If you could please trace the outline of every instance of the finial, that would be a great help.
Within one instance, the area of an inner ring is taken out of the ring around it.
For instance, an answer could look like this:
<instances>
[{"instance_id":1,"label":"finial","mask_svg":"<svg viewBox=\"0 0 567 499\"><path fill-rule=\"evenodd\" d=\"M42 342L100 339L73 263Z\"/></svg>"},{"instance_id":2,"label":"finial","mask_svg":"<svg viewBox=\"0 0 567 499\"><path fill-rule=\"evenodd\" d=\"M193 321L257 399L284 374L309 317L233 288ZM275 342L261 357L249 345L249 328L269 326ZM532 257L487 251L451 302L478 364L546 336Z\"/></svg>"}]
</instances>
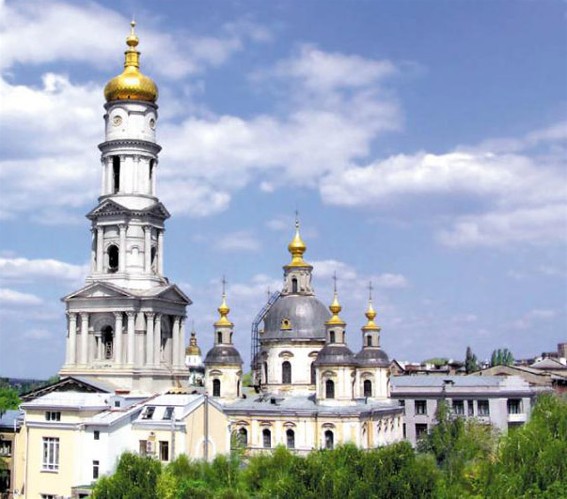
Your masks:
<instances>
[{"instance_id":1,"label":"finial","mask_svg":"<svg viewBox=\"0 0 567 499\"><path fill-rule=\"evenodd\" d=\"M335 297L337 294L337 279L336 270L335 270L333 275L334 287L334 291Z\"/></svg>"},{"instance_id":2,"label":"finial","mask_svg":"<svg viewBox=\"0 0 567 499\"><path fill-rule=\"evenodd\" d=\"M225 297L226 295L226 281L225 276L223 273L222 282L222 296Z\"/></svg>"},{"instance_id":3,"label":"finial","mask_svg":"<svg viewBox=\"0 0 567 499\"><path fill-rule=\"evenodd\" d=\"M302 267L310 265L303 260L303 255L307 249L305 244L301 238L299 229L300 229L299 215L296 209L295 228L295 235L293 239L288 246L288 250L292 256L292 262L287 266L296 267Z\"/></svg>"},{"instance_id":4,"label":"finial","mask_svg":"<svg viewBox=\"0 0 567 499\"><path fill-rule=\"evenodd\" d=\"M230 309L226 302L226 280L224 274L221 283L222 281L222 301L221 305L217 309L220 315L219 320L215 324L215 326L232 326L233 324L229 321L227 317L230 311Z\"/></svg>"},{"instance_id":5,"label":"finial","mask_svg":"<svg viewBox=\"0 0 567 499\"><path fill-rule=\"evenodd\" d=\"M369 293L369 302L372 303L372 294L373 288L372 281L369 281L368 287Z\"/></svg>"},{"instance_id":6,"label":"finial","mask_svg":"<svg viewBox=\"0 0 567 499\"><path fill-rule=\"evenodd\" d=\"M299 229L300 225L299 216L299 212L296 208L295 213L295 225L296 229Z\"/></svg>"}]
</instances>

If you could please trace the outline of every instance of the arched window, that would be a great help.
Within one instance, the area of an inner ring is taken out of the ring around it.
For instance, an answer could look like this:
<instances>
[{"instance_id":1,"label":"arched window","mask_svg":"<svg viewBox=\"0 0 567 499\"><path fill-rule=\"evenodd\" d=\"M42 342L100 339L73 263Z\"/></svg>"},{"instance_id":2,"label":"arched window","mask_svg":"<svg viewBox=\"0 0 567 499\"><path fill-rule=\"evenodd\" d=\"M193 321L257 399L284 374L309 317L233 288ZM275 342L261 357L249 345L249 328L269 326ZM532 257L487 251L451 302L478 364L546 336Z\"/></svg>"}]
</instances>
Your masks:
<instances>
[{"instance_id":1,"label":"arched window","mask_svg":"<svg viewBox=\"0 0 567 499\"><path fill-rule=\"evenodd\" d=\"M332 431L331 430L327 430L324 434L325 444L325 448L331 450L334 448L334 435Z\"/></svg>"},{"instance_id":2,"label":"arched window","mask_svg":"<svg viewBox=\"0 0 567 499\"><path fill-rule=\"evenodd\" d=\"M112 359L113 355L113 329L111 326L107 326L102 329L103 354L103 359Z\"/></svg>"},{"instance_id":3,"label":"arched window","mask_svg":"<svg viewBox=\"0 0 567 499\"><path fill-rule=\"evenodd\" d=\"M107 250L108 260L108 270L110 273L114 273L118 271L119 265L119 250L117 246L113 244L109 246Z\"/></svg>"},{"instance_id":4,"label":"arched window","mask_svg":"<svg viewBox=\"0 0 567 499\"><path fill-rule=\"evenodd\" d=\"M158 272L157 271L156 263L157 249L156 247L152 247L151 250L150 254L151 260L151 268L154 273Z\"/></svg>"},{"instance_id":5,"label":"arched window","mask_svg":"<svg viewBox=\"0 0 567 499\"><path fill-rule=\"evenodd\" d=\"M284 361L282 364L282 384L291 384L292 382L292 370L291 365L289 361Z\"/></svg>"},{"instance_id":6,"label":"arched window","mask_svg":"<svg viewBox=\"0 0 567 499\"><path fill-rule=\"evenodd\" d=\"M213 397L220 397L221 395L221 381L218 379L214 379L212 384L213 386Z\"/></svg>"},{"instance_id":7,"label":"arched window","mask_svg":"<svg viewBox=\"0 0 567 499\"><path fill-rule=\"evenodd\" d=\"M372 397L372 384L371 380L365 380L363 383L363 389L364 397Z\"/></svg>"},{"instance_id":8,"label":"arched window","mask_svg":"<svg viewBox=\"0 0 567 499\"><path fill-rule=\"evenodd\" d=\"M271 431L268 429L264 429L262 433L263 437L263 447L266 448L271 448Z\"/></svg>"},{"instance_id":9,"label":"arched window","mask_svg":"<svg viewBox=\"0 0 567 499\"><path fill-rule=\"evenodd\" d=\"M298 293L298 282L296 278L292 278L292 293Z\"/></svg>"},{"instance_id":10,"label":"arched window","mask_svg":"<svg viewBox=\"0 0 567 499\"><path fill-rule=\"evenodd\" d=\"M295 435L294 430L290 429L289 428L286 432L286 442L287 448L292 449L296 448L295 447Z\"/></svg>"},{"instance_id":11,"label":"arched window","mask_svg":"<svg viewBox=\"0 0 567 499\"><path fill-rule=\"evenodd\" d=\"M112 159L113 184L113 193L115 193L119 192L120 188L120 157L118 156L113 156Z\"/></svg>"},{"instance_id":12,"label":"arched window","mask_svg":"<svg viewBox=\"0 0 567 499\"><path fill-rule=\"evenodd\" d=\"M239 444L245 447L248 445L248 433L246 429L247 428L240 428L238 431L237 437L238 441Z\"/></svg>"},{"instance_id":13,"label":"arched window","mask_svg":"<svg viewBox=\"0 0 567 499\"><path fill-rule=\"evenodd\" d=\"M335 343L335 331L330 331L329 334L330 339L330 343Z\"/></svg>"},{"instance_id":14,"label":"arched window","mask_svg":"<svg viewBox=\"0 0 567 499\"><path fill-rule=\"evenodd\" d=\"M268 366L267 362L264 362L263 364L264 378L264 382L267 383L268 383Z\"/></svg>"},{"instance_id":15,"label":"arched window","mask_svg":"<svg viewBox=\"0 0 567 499\"><path fill-rule=\"evenodd\" d=\"M218 331L217 334L217 343L222 343L222 332Z\"/></svg>"},{"instance_id":16,"label":"arched window","mask_svg":"<svg viewBox=\"0 0 567 499\"><path fill-rule=\"evenodd\" d=\"M316 371L315 367L314 362L312 362L310 368L310 372L311 384L314 385L316 384Z\"/></svg>"},{"instance_id":17,"label":"arched window","mask_svg":"<svg viewBox=\"0 0 567 499\"><path fill-rule=\"evenodd\" d=\"M370 347L372 346L372 338L371 336L367 336L367 346Z\"/></svg>"},{"instance_id":18,"label":"arched window","mask_svg":"<svg viewBox=\"0 0 567 499\"><path fill-rule=\"evenodd\" d=\"M335 395L335 388L334 381L330 380L327 380L325 384L325 390L326 398L329 399L334 399Z\"/></svg>"},{"instance_id":19,"label":"arched window","mask_svg":"<svg viewBox=\"0 0 567 499\"><path fill-rule=\"evenodd\" d=\"M151 159L149 165L149 172L150 190L151 190L152 183L155 164L155 160L153 159Z\"/></svg>"}]
</instances>

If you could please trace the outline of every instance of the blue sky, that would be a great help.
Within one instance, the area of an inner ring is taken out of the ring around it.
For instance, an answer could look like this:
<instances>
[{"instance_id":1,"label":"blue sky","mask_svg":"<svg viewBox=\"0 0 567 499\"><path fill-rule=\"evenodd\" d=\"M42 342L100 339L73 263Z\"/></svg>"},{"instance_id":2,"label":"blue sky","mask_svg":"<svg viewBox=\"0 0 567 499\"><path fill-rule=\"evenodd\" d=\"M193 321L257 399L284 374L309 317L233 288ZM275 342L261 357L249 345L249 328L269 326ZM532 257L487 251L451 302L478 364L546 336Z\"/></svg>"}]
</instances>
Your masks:
<instances>
[{"instance_id":1,"label":"blue sky","mask_svg":"<svg viewBox=\"0 0 567 499\"><path fill-rule=\"evenodd\" d=\"M315 265L315 289L324 304L330 301L335 270L351 349L359 349L369 279L372 283L384 349L398 360L421 360L433 356L463 358L467 344L483 359L495 348L508 347L518 357L536 355L566 341L567 135L567 7L564 1L214 1L23 2L0 1L0 125L2 133L0 148L0 376L48 377L64 362L65 313L59 298L81 287L86 272L90 243L89 222L83 217L95 204L101 179L97 145L103 140L103 85L121 70L125 38L132 14L137 20L143 71L155 79L160 89L158 140L163 147L158 174L158 195L172 213L166 229L165 273L195 301L188 312L203 350L209 349L224 273L237 343L247 361L251 321L266 299L266 291L280 288L296 208L300 213L307 260Z\"/></svg>"}]
</instances>

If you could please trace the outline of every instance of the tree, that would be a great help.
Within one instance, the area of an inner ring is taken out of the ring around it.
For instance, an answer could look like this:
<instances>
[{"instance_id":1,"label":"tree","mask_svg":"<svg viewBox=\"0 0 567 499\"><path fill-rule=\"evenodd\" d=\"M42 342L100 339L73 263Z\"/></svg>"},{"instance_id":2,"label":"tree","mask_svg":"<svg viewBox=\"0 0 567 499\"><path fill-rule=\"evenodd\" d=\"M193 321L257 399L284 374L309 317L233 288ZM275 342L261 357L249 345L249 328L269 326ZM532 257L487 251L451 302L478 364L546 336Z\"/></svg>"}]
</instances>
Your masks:
<instances>
[{"instance_id":1,"label":"tree","mask_svg":"<svg viewBox=\"0 0 567 499\"><path fill-rule=\"evenodd\" d=\"M13 409L17 409L21 402L15 389L8 387L0 387L0 414L4 413L7 410Z\"/></svg>"},{"instance_id":2,"label":"tree","mask_svg":"<svg viewBox=\"0 0 567 499\"><path fill-rule=\"evenodd\" d=\"M502 349L497 349L492 352L490 365L492 367L500 365L509 366L513 365L514 361L514 358L511 352L506 348Z\"/></svg>"},{"instance_id":3,"label":"tree","mask_svg":"<svg viewBox=\"0 0 567 499\"><path fill-rule=\"evenodd\" d=\"M479 369L478 361L476 356L472 351L471 347L467 345L465 360L465 369L467 374L469 374L473 372L480 370Z\"/></svg>"}]
</instances>

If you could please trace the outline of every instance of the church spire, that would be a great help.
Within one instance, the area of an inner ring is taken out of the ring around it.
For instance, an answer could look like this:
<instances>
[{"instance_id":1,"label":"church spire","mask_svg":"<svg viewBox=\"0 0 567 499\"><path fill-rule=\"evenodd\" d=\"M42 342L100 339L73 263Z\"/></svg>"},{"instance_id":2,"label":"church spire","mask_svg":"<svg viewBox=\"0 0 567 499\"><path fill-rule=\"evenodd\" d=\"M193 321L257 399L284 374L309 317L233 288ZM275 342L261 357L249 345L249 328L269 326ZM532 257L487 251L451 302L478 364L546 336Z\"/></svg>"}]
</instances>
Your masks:
<instances>
[{"instance_id":1,"label":"church spire","mask_svg":"<svg viewBox=\"0 0 567 499\"><path fill-rule=\"evenodd\" d=\"M298 214L296 211L295 228L295 236L289 244L288 249L292 256L292 260L288 266L289 267L303 267L310 265L304 261L303 256L307 248L305 244L300 235L300 224Z\"/></svg>"}]
</instances>

